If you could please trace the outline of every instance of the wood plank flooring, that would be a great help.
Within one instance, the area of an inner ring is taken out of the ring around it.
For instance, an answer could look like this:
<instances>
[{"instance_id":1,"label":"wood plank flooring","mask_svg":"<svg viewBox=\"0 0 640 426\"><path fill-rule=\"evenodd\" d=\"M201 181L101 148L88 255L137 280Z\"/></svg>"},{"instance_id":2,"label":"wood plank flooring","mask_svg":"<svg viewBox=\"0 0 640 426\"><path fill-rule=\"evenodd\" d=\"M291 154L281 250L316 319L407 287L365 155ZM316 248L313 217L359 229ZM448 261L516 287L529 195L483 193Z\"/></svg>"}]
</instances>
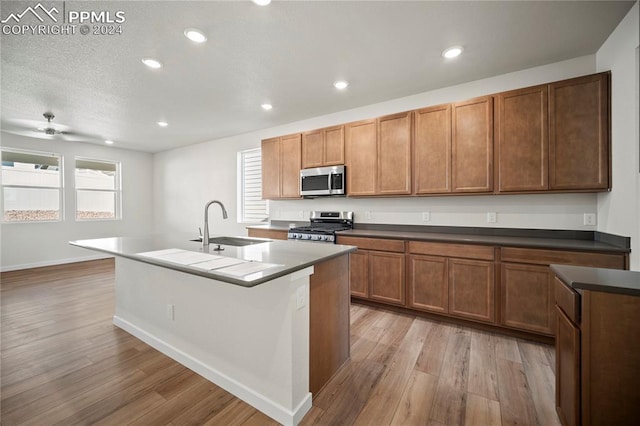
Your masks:
<instances>
[{"instance_id":1,"label":"wood plank flooring","mask_svg":"<svg viewBox=\"0 0 640 426\"><path fill-rule=\"evenodd\" d=\"M2 425L244 425L277 425L272 419L111 324L114 307L114 268L112 259L3 273L1 277L1 356L0 421ZM351 308L351 358L314 399L312 409L301 422L306 425L559 425L554 406L554 347L354 304Z\"/></svg>"}]
</instances>

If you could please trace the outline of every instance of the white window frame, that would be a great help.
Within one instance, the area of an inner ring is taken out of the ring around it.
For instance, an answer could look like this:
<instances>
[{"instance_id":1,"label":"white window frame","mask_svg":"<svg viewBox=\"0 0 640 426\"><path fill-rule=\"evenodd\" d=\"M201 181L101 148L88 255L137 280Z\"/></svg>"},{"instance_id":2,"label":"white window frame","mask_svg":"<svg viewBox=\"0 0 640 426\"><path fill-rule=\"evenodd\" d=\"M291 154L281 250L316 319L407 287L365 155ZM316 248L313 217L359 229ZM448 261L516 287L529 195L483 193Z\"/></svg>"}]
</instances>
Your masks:
<instances>
[{"instance_id":1,"label":"white window frame","mask_svg":"<svg viewBox=\"0 0 640 426\"><path fill-rule=\"evenodd\" d=\"M64 159L63 154L6 147L2 147L0 154L5 152L9 153L18 154L57 158L59 171L58 186L17 185L5 184L1 181L2 193L0 199L2 213L1 223L5 224L46 223L64 222L65 209L64 202ZM38 190L41 189L58 189L58 200L59 210L58 219L38 220L5 221L4 217L4 192L5 188L32 189ZM0 171L0 182L2 175Z\"/></svg>"},{"instance_id":2,"label":"white window frame","mask_svg":"<svg viewBox=\"0 0 640 426\"><path fill-rule=\"evenodd\" d=\"M262 178L261 169L262 165L261 148L256 148L238 152L237 157L237 223L252 224L263 223L267 221L269 217L269 205L267 201L262 199ZM264 215L264 217L258 217L248 214L247 202L252 202L264 206L263 214L257 214L260 216ZM252 189L251 194L247 194L247 184L252 184ZM259 162L259 169L256 169L257 159ZM256 183L260 184L256 189Z\"/></svg>"},{"instance_id":3,"label":"white window frame","mask_svg":"<svg viewBox=\"0 0 640 426\"><path fill-rule=\"evenodd\" d=\"M121 163L116 161L77 156L74 159L74 178L75 200L75 212L74 217L77 222L95 221L113 221L122 220L122 194ZM82 187L78 187L76 174L78 161L93 163L99 163L111 165L115 166L115 189L101 189ZM78 191L84 191L108 193L113 193L115 202L114 211L115 217L111 218L78 218Z\"/></svg>"}]
</instances>

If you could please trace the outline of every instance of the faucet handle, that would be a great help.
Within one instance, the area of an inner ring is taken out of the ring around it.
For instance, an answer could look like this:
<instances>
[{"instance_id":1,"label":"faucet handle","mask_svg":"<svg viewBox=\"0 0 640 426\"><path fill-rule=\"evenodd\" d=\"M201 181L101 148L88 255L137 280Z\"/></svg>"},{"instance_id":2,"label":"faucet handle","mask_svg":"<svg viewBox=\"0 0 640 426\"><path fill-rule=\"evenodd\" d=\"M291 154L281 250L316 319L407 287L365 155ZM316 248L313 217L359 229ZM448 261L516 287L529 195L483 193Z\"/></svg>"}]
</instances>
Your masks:
<instances>
[{"instance_id":1,"label":"faucet handle","mask_svg":"<svg viewBox=\"0 0 640 426\"><path fill-rule=\"evenodd\" d=\"M199 230L199 236L202 237L202 231L200 227L198 228Z\"/></svg>"}]
</instances>

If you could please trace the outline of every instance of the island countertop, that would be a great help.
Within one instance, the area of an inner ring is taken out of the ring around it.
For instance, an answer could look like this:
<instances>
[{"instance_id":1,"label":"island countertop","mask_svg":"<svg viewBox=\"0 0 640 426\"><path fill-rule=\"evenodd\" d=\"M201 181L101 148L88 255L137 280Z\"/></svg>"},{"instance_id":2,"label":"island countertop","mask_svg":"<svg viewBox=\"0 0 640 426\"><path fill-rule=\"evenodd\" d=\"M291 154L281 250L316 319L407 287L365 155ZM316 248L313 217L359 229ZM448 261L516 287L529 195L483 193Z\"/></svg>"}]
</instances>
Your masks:
<instances>
[{"instance_id":1,"label":"island countertop","mask_svg":"<svg viewBox=\"0 0 640 426\"><path fill-rule=\"evenodd\" d=\"M139 261L187 273L246 287L252 287L330 259L357 250L354 246L296 241L265 240L261 243L238 247L223 244L224 251L215 251L216 244L209 244L208 251L204 251L201 242L189 241L194 236L157 234L142 237L116 237L71 241L70 244L79 247ZM197 263L187 264L169 260L172 256L161 256L162 252L188 255L199 259L201 264L208 259L215 260L225 260L240 259L249 267L256 265L260 269L260 264L270 264L268 268L243 275L228 272L234 266L215 269L206 269ZM185 251L190 253L180 253Z\"/></svg>"}]
</instances>

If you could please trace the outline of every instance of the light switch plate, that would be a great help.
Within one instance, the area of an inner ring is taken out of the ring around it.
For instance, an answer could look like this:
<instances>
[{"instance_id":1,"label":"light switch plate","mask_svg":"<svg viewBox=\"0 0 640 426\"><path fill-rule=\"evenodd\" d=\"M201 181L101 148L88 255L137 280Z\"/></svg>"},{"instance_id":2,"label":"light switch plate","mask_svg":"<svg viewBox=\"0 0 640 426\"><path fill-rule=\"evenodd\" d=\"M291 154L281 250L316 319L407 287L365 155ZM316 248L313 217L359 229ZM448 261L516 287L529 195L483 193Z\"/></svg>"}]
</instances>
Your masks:
<instances>
[{"instance_id":1,"label":"light switch plate","mask_svg":"<svg viewBox=\"0 0 640 426\"><path fill-rule=\"evenodd\" d=\"M496 223L497 221L497 213L495 212L488 212L487 215L487 223Z\"/></svg>"},{"instance_id":2,"label":"light switch plate","mask_svg":"<svg viewBox=\"0 0 640 426\"><path fill-rule=\"evenodd\" d=\"M303 308L306 304L306 288L304 287L299 287L296 292L296 309L298 310Z\"/></svg>"},{"instance_id":3,"label":"light switch plate","mask_svg":"<svg viewBox=\"0 0 640 426\"><path fill-rule=\"evenodd\" d=\"M430 212L423 212L422 215L422 221L425 222L429 222L430 220Z\"/></svg>"}]
</instances>

